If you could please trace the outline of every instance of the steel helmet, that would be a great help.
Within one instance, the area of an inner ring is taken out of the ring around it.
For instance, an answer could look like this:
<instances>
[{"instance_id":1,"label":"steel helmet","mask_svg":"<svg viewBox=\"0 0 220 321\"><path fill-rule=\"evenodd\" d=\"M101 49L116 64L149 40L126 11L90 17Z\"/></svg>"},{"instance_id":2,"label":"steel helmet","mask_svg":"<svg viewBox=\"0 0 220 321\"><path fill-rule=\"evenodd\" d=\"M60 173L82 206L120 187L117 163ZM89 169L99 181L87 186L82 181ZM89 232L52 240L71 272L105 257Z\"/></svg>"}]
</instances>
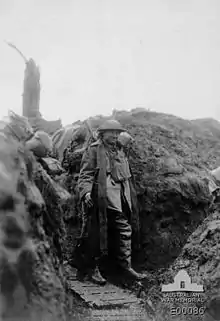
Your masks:
<instances>
[{"instance_id":1,"label":"steel helmet","mask_svg":"<svg viewBox=\"0 0 220 321\"><path fill-rule=\"evenodd\" d=\"M106 121L98 128L98 132L111 131L113 131L124 132L125 130L117 120L108 120Z\"/></svg>"}]
</instances>

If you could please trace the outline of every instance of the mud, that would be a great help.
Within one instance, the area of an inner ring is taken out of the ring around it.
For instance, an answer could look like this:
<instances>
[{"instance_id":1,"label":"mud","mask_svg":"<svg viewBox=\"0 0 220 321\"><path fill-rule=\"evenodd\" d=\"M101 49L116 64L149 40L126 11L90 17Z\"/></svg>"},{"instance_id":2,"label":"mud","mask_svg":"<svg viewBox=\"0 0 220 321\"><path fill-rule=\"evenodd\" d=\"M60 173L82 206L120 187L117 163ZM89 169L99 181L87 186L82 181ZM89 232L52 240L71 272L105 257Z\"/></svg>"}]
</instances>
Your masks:
<instances>
[{"instance_id":1,"label":"mud","mask_svg":"<svg viewBox=\"0 0 220 321\"><path fill-rule=\"evenodd\" d=\"M214 258L214 253L217 253L218 235L218 230L213 227L212 231L207 234L209 239L211 234L213 238L212 243L203 243L200 247L192 242L193 235L202 229L206 229L205 222L212 220L215 227L216 222L211 215L210 206L212 199L208 189L207 183L203 178L211 178L208 170L219 166L219 146L220 124L216 122L213 130L212 122L205 122L201 128L200 121L191 122L173 116L143 111L139 112L116 112L115 116L124 126L135 139L135 144L130 152L130 162L135 179L140 207L140 216L142 236L141 244L142 248L139 253L134 253L135 262L139 269L146 271L149 277L144 285L145 289L142 294L146 301L152 302L157 320L171 320L171 317L176 320L202 320L203 315L182 315L172 316L168 307L164 308L161 304L162 297L161 285L172 281L179 268L176 260L181 260L184 252L184 259L187 263L188 272L194 281L205 285L205 306L209 306L219 291L217 265L216 261L218 256ZM71 261L72 256L71 252L74 247L74 235L77 235L77 225L70 219L69 224L70 233L68 233L67 258ZM102 119L90 120L95 129ZM206 279L210 272L212 276L212 281L208 281L208 287ZM199 269L197 261L204 261ZM170 272L176 265L175 272ZM212 286L212 293L208 289Z\"/></svg>"},{"instance_id":2,"label":"mud","mask_svg":"<svg viewBox=\"0 0 220 321\"><path fill-rule=\"evenodd\" d=\"M208 169L212 169L220 165L219 149L220 125L209 123L191 122L173 116L142 111L115 112L115 116L136 140L129 155L132 170L135 178L140 210L141 234L141 251L133 253L134 266L139 270L146 271L148 278L144 283L144 288L139 293L133 284L122 284L119 280L111 279L121 287L125 286L141 297L144 301L145 319L150 318L149 305L154 313L154 320L206 320L200 315L183 315L170 316L170 306L162 303L161 285L171 282L179 269L183 267L187 270L193 281L204 285L205 291L203 295L207 309L212 316L217 320L218 309L219 281L219 207L211 213L210 206L212 200L207 183L203 178L211 178ZM74 250L80 226L80 217L77 205L77 197L75 189L80 160L80 154L78 158L72 158L68 166L68 158L65 167L68 172L59 180L73 195L72 201L65 206L60 204L47 189L45 184L35 176L35 181L46 203L46 207L30 209L29 214L32 231L32 238L36 249L35 272L35 284L30 303L25 302L27 319L32 320L37 316L47 320L87 320L98 320L97 312L84 307L68 290L68 284L62 266L64 261L71 262L74 256ZM97 127L101 118L91 119L92 126ZM81 142L73 147L82 147ZM24 315L21 320L26 320ZM20 315L17 310L16 316Z\"/></svg>"}]
</instances>

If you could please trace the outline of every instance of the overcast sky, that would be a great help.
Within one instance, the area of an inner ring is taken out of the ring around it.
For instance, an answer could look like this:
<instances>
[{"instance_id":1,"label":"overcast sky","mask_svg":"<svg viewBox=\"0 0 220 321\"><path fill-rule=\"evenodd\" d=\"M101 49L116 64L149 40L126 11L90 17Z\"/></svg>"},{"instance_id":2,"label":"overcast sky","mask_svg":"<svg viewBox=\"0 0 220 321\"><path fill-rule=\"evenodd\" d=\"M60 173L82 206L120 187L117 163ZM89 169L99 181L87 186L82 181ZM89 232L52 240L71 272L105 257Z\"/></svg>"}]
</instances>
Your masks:
<instances>
[{"instance_id":1,"label":"overcast sky","mask_svg":"<svg viewBox=\"0 0 220 321\"><path fill-rule=\"evenodd\" d=\"M0 116L6 115L9 108L21 114L24 69L25 65L20 56L5 44L4 40L12 42L28 57L34 58L41 70L41 111L44 117L49 120L61 118L65 124L97 114L109 114L114 109L129 109L137 107L144 107L187 118L214 117L220 120L220 0L214 0L22 0L0 0Z\"/></svg>"}]
</instances>

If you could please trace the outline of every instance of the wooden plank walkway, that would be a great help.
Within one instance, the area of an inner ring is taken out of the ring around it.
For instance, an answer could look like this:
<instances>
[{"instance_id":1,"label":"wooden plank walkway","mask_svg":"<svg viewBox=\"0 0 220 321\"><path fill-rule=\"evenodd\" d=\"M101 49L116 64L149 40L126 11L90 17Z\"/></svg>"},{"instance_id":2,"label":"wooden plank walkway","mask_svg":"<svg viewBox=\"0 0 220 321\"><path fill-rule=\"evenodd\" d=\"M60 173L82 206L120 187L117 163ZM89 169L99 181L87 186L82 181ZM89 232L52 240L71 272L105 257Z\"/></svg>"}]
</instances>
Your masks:
<instances>
[{"instance_id":1,"label":"wooden plank walkway","mask_svg":"<svg viewBox=\"0 0 220 321\"><path fill-rule=\"evenodd\" d=\"M100 286L88 281L84 282L80 282L76 277L76 270L72 268L68 267L67 269L68 279L68 283L69 289L81 298L89 307L93 307L97 309L103 309L111 307L111 308L116 307L121 307L127 305L133 304L137 304L141 302L139 298L138 298L127 290L122 289L112 284L108 283L104 286Z\"/></svg>"},{"instance_id":2,"label":"wooden plank walkway","mask_svg":"<svg viewBox=\"0 0 220 321\"><path fill-rule=\"evenodd\" d=\"M76 277L76 270L69 266L65 266L65 272L67 276L69 289L76 296L84 302L89 309L89 314L88 318L84 317L83 321L129 321L155 321L155 319L150 316L143 305L142 300L128 290L123 289L113 284L109 283L103 286L98 286L91 282L80 282Z\"/></svg>"},{"instance_id":3,"label":"wooden plank walkway","mask_svg":"<svg viewBox=\"0 0 220 321\"><path fill-rule=\"evenodd\" d=\"M118 307L131 304L138 303L139 301L137 297L111 284L107 284L103 286L97 286L89 282L83 283L77 280L73 281L69 281L70 289L74 292L78 294L81 298L89 307L102 308L102 309L106 308L113 307L113 306Z\"/></svg>"},{"instance_id":4,"label":"wooden plank walkway","mask_svg":"<svg viewBox=\"0 0 220 321\"><path fill-rule=\"evenodd\" d=\"M139 306L131 306L133 307L126 308L102 310L93 310L91 313L91 319L88 321L155 321L155 320L149 317L146 312L142 310Z\"/></svg>"}]
</instances>

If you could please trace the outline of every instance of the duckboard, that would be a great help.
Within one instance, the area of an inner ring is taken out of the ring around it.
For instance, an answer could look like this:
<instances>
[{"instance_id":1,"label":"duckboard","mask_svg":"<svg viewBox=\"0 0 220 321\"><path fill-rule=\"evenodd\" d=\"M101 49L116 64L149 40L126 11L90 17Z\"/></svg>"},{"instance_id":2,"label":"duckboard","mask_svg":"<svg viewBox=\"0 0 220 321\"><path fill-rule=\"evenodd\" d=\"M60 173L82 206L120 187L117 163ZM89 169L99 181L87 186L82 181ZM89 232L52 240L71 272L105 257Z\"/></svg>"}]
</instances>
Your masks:
<instances>
[{"instance_id":1,"label":"duckboard","mask_svg":"<svg viewBox=\"0 0 220 321\"><path fill-rule=\"evenodd\" d=\"M97 285L89 281L83 282L79 281L76 276L76 269L69 266L66 269L68 281L68 286L70 290L82 300L90 307L93 307L97 309L102 309L116 307L121 307L126 306L132 304L138 304L142 301L135 295L128 290L122 289L111 283L107 283L103 286Z\"/></svg>"}]
</instances>

